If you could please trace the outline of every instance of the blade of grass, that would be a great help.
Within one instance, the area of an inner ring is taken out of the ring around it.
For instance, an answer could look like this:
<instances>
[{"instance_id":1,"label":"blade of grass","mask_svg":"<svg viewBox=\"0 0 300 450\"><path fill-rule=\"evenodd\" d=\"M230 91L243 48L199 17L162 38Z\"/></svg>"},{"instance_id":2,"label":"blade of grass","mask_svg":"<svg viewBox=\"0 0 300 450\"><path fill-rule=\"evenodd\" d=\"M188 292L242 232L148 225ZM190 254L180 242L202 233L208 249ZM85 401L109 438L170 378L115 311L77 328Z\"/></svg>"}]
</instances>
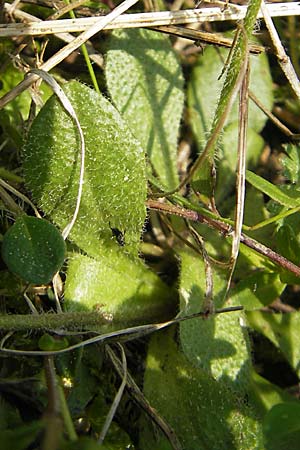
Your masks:
<instances>
[{"instance_id":1,"label":"blade of grass","mask_svg":"<svg viewBox=\"0 0 300 450\"><path fill-rule=\"evenodd\" d=\"M85 44L84 44L80 47L84 57L87 68L95 90L100 95L100 91L96 77L89 55L87 48ZM73 9L69 11L69 15L72 19L76 20L76 17ZM66 0L67 4L70 4L69 0Z\"/></svg>"},{"instance_id":2,"label":"blade of grass","mask_svg":"<svg viewBox=\"0 0 300 450\"><path fill-rule=\"evenodd\" d=\"M300 200L289 196L287 193L285 193L278 187L256 174L248 170L246 172L246 180L253 186L260 191L267 195L274 200L284 206L291 208L296 208L300 206Z\"/></svg>"}]
</instances>

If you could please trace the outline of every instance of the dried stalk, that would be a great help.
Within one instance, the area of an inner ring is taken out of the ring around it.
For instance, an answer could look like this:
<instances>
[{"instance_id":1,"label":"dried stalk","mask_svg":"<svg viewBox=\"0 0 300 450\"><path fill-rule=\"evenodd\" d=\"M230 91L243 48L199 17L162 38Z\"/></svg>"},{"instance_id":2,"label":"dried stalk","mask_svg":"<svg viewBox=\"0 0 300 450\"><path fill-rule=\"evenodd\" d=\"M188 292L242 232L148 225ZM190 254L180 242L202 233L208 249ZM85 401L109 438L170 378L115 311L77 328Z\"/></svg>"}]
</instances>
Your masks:
<instances>
[{"instance_id":1,"label":"dried stalk","mask_svg":"<svg viewBox=\"0 0 300 450\"><path fill-rule=\"evenodd\" d=\"M61 62L93 36L103 29L109 23L119 16L135 4L139 0L125 0L110 13L106 16L102 17L97 17L93 25L74 39L73 41L64 47L51 57L43 64L38 68L47 72L49 71ZM26 78L13 89L2 97L0 100L0 108L2 108L39 79L39 76L34 74L29 74Z\"/></svg>"},{"instance_id":2,"label":"dried stalk","mask_svg":"<svg viewBox=\"0 0 300 450\"><path fill-rule=\"evenodd\" d=\"M266 4L262 1L261 10L265 22L269 33L274 47L278 62L296 96L300 101L300 83L295 70L292 64L290 59L287 55L279 37L276 29L274 25Z\"/></svg>"},{"instance_id":3,"label":"dried stalk","mask_svg":"<svg viewBox=\"0 0 300 450\"><path fill-rule=\"evenodd\" d=\"M154 27L166 25L174 25L221 21L236 21L244 18L247 10L247 6L232 5L231 4L224 10L220 7L174 11L163 11L147 13L125 14L104 25L102 29L106 30L110 29L142 27ZM73 19L64 19L34 23L30 21L26 24L21 23L0 25L0 37L19 36L30 36L72 32L82 32L87 30L100 20L98 15L93 17ZM266 9L271 17L294 16L300 15L300 6L299 2L291 2L287 3L265 4ZM28 14L20 10L16 9L14 13L15 18L28 21ZM5 2L4 9L6 12L10 9L11 5ZM263 18L262 12L259 12L257 18Z\"/></svg>"},{"instance_id":4,"label":"dried stalk","mask_svg":"<svg viewBox=\"0 0 300 450\"><path fill-rule=\"evenodd\" d=\"M153 200L148 200L147 205L149 208L163 213L176 215L185 219L205 224L212 228L214 228L225 236L232 236L232 227L226 223L203 215L196 211L168 204ZM300 277L300 267L295 264L271 249L242 233L240 237L240 242L260 254L285 270L289 271L298 277Z\"/></svg>"}]
</instances>

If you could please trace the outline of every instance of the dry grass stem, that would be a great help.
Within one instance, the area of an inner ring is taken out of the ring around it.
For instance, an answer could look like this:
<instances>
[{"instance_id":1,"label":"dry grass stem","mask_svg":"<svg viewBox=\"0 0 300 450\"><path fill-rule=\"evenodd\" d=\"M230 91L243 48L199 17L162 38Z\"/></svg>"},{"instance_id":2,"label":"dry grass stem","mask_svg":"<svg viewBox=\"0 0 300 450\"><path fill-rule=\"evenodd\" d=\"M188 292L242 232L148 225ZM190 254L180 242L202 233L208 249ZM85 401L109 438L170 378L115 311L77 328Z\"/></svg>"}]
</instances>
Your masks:
<instances>
[{"instance_id":1,"label":"dry grass stem","mask_svg":"<svg viewBox=\"0 0 300 450\"><path fill-rule=\"evenodd\" d=\"M273 22L267 6L264 2L262 2L261 11L273 44L279 64L286 77L289 82L291 87L299 100L300 100L300 83L295 70L293 66L289 57L288 57L282 44L279 36Z\"/></svg>"},{"instance_id":2,"label":"dry grass stem","mask_svg":"<svg viewBox=\"0 0 300 450\"><path fill-rule=\"evenodd\" d=\"M224 10L220 7L174 11L164 11L147 13L125 14L107 22L100 29L132 28L137 27L155 27L165 25L188 24L205 22L241 20L245 17L247 6L232 5L228 5L228 8ZM109 14L103 17L96 16L87 18L67 19L44 21L36 23L29 20L29 23L5 24L0 26L0 37L19 36L30 36L72 32L81 32L89 30L102 20L104 20L116 11L117 8ZM292 16L300 15L300 2L291 2L289 3L266 4L265 7L271 17ZM16 9L13 14L17 19L28 21L28 14L20 10ZM11 6L10 4L4 3L4 11L8 12ZM262 19L263 15L261 11L257 17Z\"/></svg>"},{"instance_id":3,"label":"dry grass stem","mask_svg":"<svg viewBox=\"0 0 300 450\"><path fill-rule=\"evenodd\" d=\"M106 16L96 18L96 22L85 31L75 38L72 42L68 44L51 57L43 64L38 68L47 72L49 71L61 62L93 36L103 29L109 23L128 9L135 4L139 0L126 0ZM25 79L9 92L0 99L0 108L2 108L30 86L39 79L39 76L35 74L29 74Z\"/></svg>"}]
</instances>

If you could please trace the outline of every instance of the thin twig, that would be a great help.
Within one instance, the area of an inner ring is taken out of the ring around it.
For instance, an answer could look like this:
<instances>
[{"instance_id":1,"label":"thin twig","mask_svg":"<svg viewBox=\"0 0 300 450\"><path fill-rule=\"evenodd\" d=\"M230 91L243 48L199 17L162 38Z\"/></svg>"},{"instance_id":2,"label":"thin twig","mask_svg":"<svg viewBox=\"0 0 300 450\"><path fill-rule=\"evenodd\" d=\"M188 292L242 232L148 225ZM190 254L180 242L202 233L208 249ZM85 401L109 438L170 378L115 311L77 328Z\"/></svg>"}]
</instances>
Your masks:
<instances>
[{"instance_id":1,"label":"thin twig","mask_svg":"<svg viewBox=\"0 0 300 450\"><path fill-rule=\"evenodd\" d=\"M204 240L200 234L187 222L188 227L194 239L198 245L200 247L204 264L205 274L205 281L206 285L203 305L202 308L208 314L213 314L214 309L213 296L213 289L214 285L213 278L213 271L210 258L206 250Z\"/></svg>"},{"instance_id":2,"label":"thin twig","mask_svg":"<svg viewBox=\"0 0 300 450\"><path fill-rule=\"evenodd\" d=\"M290 131L288 127L287 127L270 111L266 108L254 93L250 90L249 91L249 97L257 106L279 129L279 130L287 136L293 139L299 139L299 134L296 134Z\"/></svg>"},{"instance_id":3,"label":"thin twig","mask_svg":"<svg viewBox=\"0 0 300 450\"><path fill-rule=\"evenodd\" d=\"M250 74L249 57L249 52L246 50L244 77L241 85L239 105L239 122L238 145L238 158L236 184L236 205L234 230L232 238L231 259L230 257L231 266L225 295L225 299L229 291L237 260L239 252L240 243L243 224L244 213L245 193L246 175L245 177L246 169L247 132L248 124L248 103L249 99L248 94ZM248 43L247 36L245 36L246 45L248 48Z\"/></svg>"},{"instance_id":4,"label":"thin twig","mask_svg":"<svg viewBox=\"0 0 300 450\"><path fill-rule=\"evenodd\" d=\"M150 404L147 399L137 385L132 377L128 371L127 376L127 382L126 387L130 395L133 399L146 413L150 418L166 436L172 446L174 450L181 450L182 448L180 443L175 433L168 423L158 413ZM108 345L107 348L107 352L109 356L114 367L118 373L120 377L123 377L124 372L123 371L122 363Z\"/></svg>"},{"instance_id":5,"label":"thin twig","mask_svg":"<svg viewBox=\"0 0 300 450\"><path fill-rule=\"evenodd\" d=\"M119 347L121 351L122 359L122 381L114 400L108 413L98 439L98 444L102 445L108 431L117 409L119 405L125 389L127 381L127 362L125 352L123 346L119 344Z\"/></svg>"},{"instance_id":6,"label":"thin twig","mask_svg":"<svg viewBox=\"0 0 300 450\"><path fill-rule=\"evenodd\" d=\"M272 41L275 50L279 65L284 73L298 99L300 100L300 83L295 70L292 64L290 59L286 53L276 29L274 25L266 4L262 0L261 9L264 20Z\"/></svg>"},{"instance_id":7,"label":"thin twig","mask_svg":"<svg viewBox=\"0 0 300 450\"><path fill-rule=\"evenodd\" d=\"M200 44L205 43L218 46L227 48L231 48L233 44L233 39L223 37L219 34L186 28L172 25L167 26L153 27L150 28L167 34L171 34L182 38L187 39L194 41L196 45ZM255 54L259 54L265 52L266 48L260 45L256 44L249 44L249 52Z\"/></svg>"},{"instance_id":8,"label":"thin twig","mask_svg":"<svg viewBox=\"0 0 300 450\"><path fill-rule=\"evenodd\" d=\"M117 17L123 13L137 2L139 0L125 0L110 13L106 16L102 17L97 17L93 25L74 39L73 41L64 47L51 57L43 64L40 66L40 70L48 72L66 58L74 51L76 50L89 39L100 31ZM13 89L2 97L0 100L0 108L2 108L39 79L39 76L35 74L29 74L26 78Z\"/></svg>"},{"instance_id":9,"label":"thin twig","mask_svg":"<svg viewBox=\"0 0 300 450\"><path fill-rule=\"evenodd\" d=\"M226 236L232 236L232 226L229 225L221 221L204 216L196 211L170 205L153 200L148 200L147 205L149 208L169 214L174 214L187 219L190 220L208 225L208 226L217 230ZM241 242L248 247L251 248L271 261L284 269L293 273L300 278L300 267L269 248L242 233L241 236Z\"/></svg>"},{"instance_id":10,"label":"thin twig","mask_svg":"<svg viewBox=\"0 0 300 450\"><path fill-rule=\"evenodd\" d=\"M58 450L59 443L61 439L62 427L62 422L60 404L60 398L57 381L53 357L49 356L44 357L45 376L47 385L48 393L48 404L47 409L45 413L46 423L45 433L42 445L42 450Z\"/></svg>"},{"instance_id":11,"label":"thin twig","mask_svg":"<svg viewBox=\"0 0 300 450\"><path fill-rule=\"evenodd\" d=\"M2 179L0 177L0 185L2 186L16 196L29 205L33 210L36 216L36 217L41 218L41 216L38 211L34 204L33 204L29 198L20 192L8 183Z\"/></svg>"},{"instance_id":12,"label":"thin twig","mask_svg":"<svg viewBox=\"0 0 300 450\"><path fill-rule=\"evenodd\" d=\"M188 316L180 317L164 322L127 328L107 333L101 334L63 349L54 351L45 351L17 350L4 347L4 346L7 341L11 336L10 332L0 341L0 352L11 354L27 356L52 356L65 353L97 343L112 342L120 342L140 338L152 333L183 321L190 320L201 317L207 317L207 313L203 311ZM218 314L241 311L244 308L241 306L234 306L215 310L213 314Z\"/></svg>"}]
</instances>

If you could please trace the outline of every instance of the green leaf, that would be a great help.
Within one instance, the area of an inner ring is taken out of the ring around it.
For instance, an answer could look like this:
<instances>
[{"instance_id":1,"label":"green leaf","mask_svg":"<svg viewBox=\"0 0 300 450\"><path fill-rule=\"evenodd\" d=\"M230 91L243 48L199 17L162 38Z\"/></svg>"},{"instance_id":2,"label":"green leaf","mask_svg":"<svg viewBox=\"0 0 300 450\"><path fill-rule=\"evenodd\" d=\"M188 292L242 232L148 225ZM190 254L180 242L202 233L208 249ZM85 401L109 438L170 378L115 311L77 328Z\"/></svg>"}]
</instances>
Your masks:
<instances>
[{"instance_id":1,"label":"green leaf","mask_svg":"<svg viewBox=\"0 0 300 450\"><path fill-rule=\"evenodd\" d=\"M61 267L64 261L65 255L65 243L61 235L54 225L45 220L27 216L24 215L18 218L14 225L8 230L4 236L2 246L2 257L9 269L13 272L29 283L38 284L46 284L51 281L52 277Z\"/></svg>"},{"instance_id":2,"label":"green leaf","mask_svg":"<svg viewBox=\"0 0 300 450\"><path fill-rule=\"evenodd\" d=\"M281 158L281 160L283 167L283 173L286 178L291 182L293 187L299 188L299 186L294 186L299 184L300 166L300 145L288 144L284 148L284 152Z\"/></svg>"},{"instance_id":3,"label":"green leaf","mask_svg":"<svg viewBox=\"0 0 300 450\"><path fill-rule=\"evenodd\" d=\"M216 49L210 48L205 52L205 57L199 57L198 63L193 70L188 89L188 104L191 122L200 153L206 148L201 165L194 173L192 186L199 192L203 194L203 185L208 184L211 177L212 162L219 156L215 146L219 139L220 126L225 135L227 128L234 122L238 125L237 100L234 104L231 113L225 118L227 107L233 97L238 79L244 64L247 50L246 45L246 34L250 39L254 22L254 18L259 7L260 1L252 0L249 5L244 22L245 32L241 32L238 38L226 73L224 82L217 79L221 73L227 52L221 51L222 59ZM272 82L268 67L267 59L264 54L259 57L249 60L253 69L251 73L250 86L254 92L263 92L265 97L262 101L270 110L272 103ZM267 119L255 105L250 105L249 114L249 127L259 133ZM237 136L237 129L230 127L229 133L233 136ZM204 195L211 196L213 192L206 189ZM252 145L252 151L255 156L256 148ZM222 200L223 194L220 190L218 194ZM229 151L235 150L229 147ZM213 89L208 87L213 85Z\"/></svg>"},{"instance_id":4,"label":"green leaf","mask_svg":"<svg viewBox=\"0 0 300 450\"><path fill-rule=\"evenodd\" d=\"M16 124L23 124L23 121L27 120L29 113L32 97L28 89L27 89L7 104L4 108L8 113L15 129ZM12 64L5 68L5 73L1 73L1 82L0 95L1 97L5 94L11 90L19 83L24 80L24 73L18 70L14 64ZM48 86L44 83L41 84L40 90L43 100L46 100L50 94L50 90ZM35 94L37 98L37 94L35 93Z\"/></svg>"},{"instance_id":5,"label":"green leaf","mask_svg":"<svg viewBox=\"0 0 300 450\"><path fill-rule=\"evenodd\" d=\"M247 310L254 310L270 304L281 295L286 285L282 282L278 273L263 271L258 271L242 279L230 290L230 301L236 304L240 304Z\"/></svg>"},{"instance_id":6,"label":"green leaf","mask_svg":"<svg viewBox=\"0 0 300 450\"><path fill-rule=\"evenodd\" d=\"M180 323L180 341L184 353L193 366L203 368L218 380L222 380L230 385L235 389L244 391L248 389L251 364L249 341L245 327L243 313L236 312L208 317L208 320L197 319ZM201 311L204 298L205 280L204 264L199 255L190 251L180 251L181 264L180 285L179 291L180 295L180 311L182 315L189 315ZM216 308L223 306L223 299L226 287L227 281L216 272L213 277L214 289L214 304Z\"/></svg>"},{"instance_id":7,"label":"green leaf","mask_svg":"<svg viewBox=\"0 0 300 450\"><path fill-rule=\"evenodd\" d=\"M252 172L248 170L246 172L246 180L253 186L274 200L281 204L290 208L294 208L300 205L299 199L294 198L287 193L283 192L278 186L274 185L268 181Z\"/></svg>"},{"instance_id":8,"label":"green leaf","mask_svg":"<svg viewBox=\"0 0 300 450\"><path fill-rule=\"evenodd\" d=\"M108 88L113 101L122 115L127 121L147 153L156 173L169 190L178 185L177 164L177 144L179 127L182 113L184 100L182 71L176 55L168 38L160 33L144 29L115 30L109 41L106 64L106 76Z\"/></svg>"},{"instance_id":9,"label":"green leaf","mask_svg":"<svg viewBox=\"0 0 300 450\"><path fill-rule=\"evenodd\" d=\"M280 349L282 353L299 377L300 373L300 339L298 330L300 326L300 313L272 314L260 311L247 311L247 317L249 324L253 329L267 337L276 347Z\"/></svg>"},{"instance_id":10,"label":"green leaf","mask_svg":"<svg viewBox=\"0 0 300 450\"><path fill-rule=\"evenodd\" d=\"M68 311L89 310L94 309L103 312L109 323L116 318L128 324L138 320L140 322L162 318L161 314L177 301L173 296L173 291L167 286L139 260L131 258L120 250L111 249L107 253L105 248L101 248L102 252L96 260L83 255L75 255L70 259L69 264L65 289L65 306Z\"/></svg>"},{"instance_id":11,"label":"green leaf","mask_svg":"<svg viewBox=\"0 0 300 450\"><path fill-rule=\"evenodd\" d=\"M222 142L221 142L216 163L217 167L217 177L216 200L219 204L232 192L235 186L236 180L237 154L238 122L234 121L226 126L222 135ZM256 166L265 144L261 136L251 128L249 128L247 134L247 141L246 164L249 168Z\"/></svg>"},{"instance_id":12,"label":"green leaf","mask_svg":"<svg viewBox=\"0 0 300 450\"><path fill-rule=\"evenodd\" d=\"M51 335L47 333L44 333L40 338L38 342L38 345L41 350L48 351L54 351L59 350L65 348L69 345L68 340L64 337L56 337Z\"/></svg>"},{"instance_id":13,"label":"green leaf","mask_svg":"<svg viewBox=\"0 0 300 450\"><path fill-rule=\"evenodd\" d=\"M266 440L266 450L283 450L287 449L292 450L299 450L300 434L300 403L292 402L286 402L274 406L268 413L264 419L263 428Z\"/></svg>"},{"instance_id":14,"label":"green leaf","mask_svg":"<svg viewBox=\"0 0 300 450\"><path fill-rule=\"evenodd\" d=\"M286 224L279 228L276 234L276 245L278 253L295 263L297 265L299 265L300 259L300 245L299 240L296 235L293 229L290 225ZM296 276L288 271L281 271L281 280L289 284L300 284L300 278Z\"/></svg>"},{"instance_id":15,"label":"green leaf","mask_svg":"<svg viewBox=\"0 0 300 450\"><path fill-rule=\"evenodd\" d=\"M192 70L191 79L188 88L188 105L190 112L191 122L197 141L200 150L203 149L203 143L211 127L214 115L223 84L223 79L218 79L229 51L225 49L217 49L213 47L208 47L204 50L204 54L199 56L197 62ZM250 57L251 70L250 89L255 93L259 93L260 100L267 109L271 109L273 104L272 81L267 58L265 54ZM261 110L251 101L249 107L249 127L259 133L267 121L267 118ZM227 128L230 124L236 123L238 116L238 101L236 101L232 110L228 117L226 124Z\"/></svg>"},{"instance_id":16,"label":"green leaf","mask_svg":"<svg viewBox=\"0 0 300 450\"><path fill-rule=\"evenodd\" d=\"M165 332L155 333L150 342L147 359L147 366L144 379L144 391L151 404L170 424L181 444L184 450L205 450L209 449L236 450L262 449L262 435L260 427L251 408L247 406L242 397L236 396L228 386L221 381L217 381L205 370L193 367L178 349L175 343L174 328ZM140 446L142 450L168 450L172 448L164 437L146 423L141 423L141 431ZM199 341L197 345L205 347L205 343Z\"/></svg>"},{"instance_id":17,"label":"green leaf","mask_svg":"<svg viewBox=\"0 0 300 450\"><path fill-rule=\"evenodd\" d=\"M12 429L6 430L1 432L1 446L3 449L26 450L31 447L30 444L34 442L39 433L41 433L42 429L44 425L41 421L37 421Z\"/></svg>"},{"instance_id":18,"label":"green leaf","mask_svg":"<svg viewBox=\"0 0 300 450\"><path fill-rule=\"evenodd\" d=\"M255 372L253 370L252 375L251 383L252 389L252 395L254 394L255 398L255 402L256 406L260 409L261 413L260 416L264 417L267 412L274 406L285 401L293 401L298 402L289 394L284 390L273 384Z\"/></svg>"},{"instance_id":19,"label":"green leaf","mask_svg":"<svg viewBox=\"0 0 300 450\"><path fill-rule=\"evenodd\" d=\"M70 235L70 239L91 256L97 257L100 245L117 248L119 245L113 232L115 228L124 235L125 243L123 250L137 255L142 228L146 215L145 205L146 193L145 164L143 151L114 107L102 96L83 84L73 81L64 86L65 92L75 110L84 133L86 148L86 160L82 200L76 222ZM23 151L23 165L26 184L37 204L62 230L70 221L74 212L78 191L80 156L77 128L56 98L52 97L42 109L32 124L27 142Z\"/></svg>"}]
</instances>

